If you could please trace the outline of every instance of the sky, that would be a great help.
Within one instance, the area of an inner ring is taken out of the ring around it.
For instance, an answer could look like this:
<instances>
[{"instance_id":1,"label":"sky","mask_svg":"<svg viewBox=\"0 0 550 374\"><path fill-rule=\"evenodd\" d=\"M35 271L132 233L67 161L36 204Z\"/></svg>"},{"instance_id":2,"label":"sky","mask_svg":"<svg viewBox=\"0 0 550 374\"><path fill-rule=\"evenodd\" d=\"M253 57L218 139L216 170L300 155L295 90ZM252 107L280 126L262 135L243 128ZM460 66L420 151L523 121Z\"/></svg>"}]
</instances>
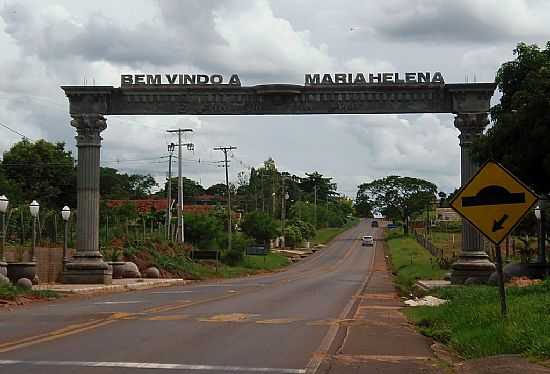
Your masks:
<instances>
[{"instance_id":1,"label":"sky","mask_svg":"<svg viewBox=\"0 0 550 374\"><path fill-rule=\"evenodd\" d=\"M0 0L0 122L32 140L63 141L76 156L75 131L69 124L68 103L60 85L120 85L120 75L141 73L238 74L243 85L271 83L303 83L306 73L441 71L447 83L468 82L492 82L499 65L513 58L513 49L518 42L543 44L550 39L550 2L545 0L323 0L98 0L85 2L69 0ZM441 191L452 192L460 183L460 148L452 114L424 114L420 115L232 116L107 116L108 127L103 133L102 164L130 173L152 174L160 183L167 174L167 145L177 139L165 130L177 128L191 128L195 131L185 139L195 144L195 151L184 150L183 175L207 186L224 181L224 171L213 162L223 159L221 152L212 150L217 146L236 146L231 156L230 180L272 156L278 169L302 176L314 170L334 178L340 193L353 197L359 184L389 175L411 176L431 180ZM19 135L0 126L0 153L21 139ZM499 101L496 92L492 104Z\"/></svg>"}]
</instances>

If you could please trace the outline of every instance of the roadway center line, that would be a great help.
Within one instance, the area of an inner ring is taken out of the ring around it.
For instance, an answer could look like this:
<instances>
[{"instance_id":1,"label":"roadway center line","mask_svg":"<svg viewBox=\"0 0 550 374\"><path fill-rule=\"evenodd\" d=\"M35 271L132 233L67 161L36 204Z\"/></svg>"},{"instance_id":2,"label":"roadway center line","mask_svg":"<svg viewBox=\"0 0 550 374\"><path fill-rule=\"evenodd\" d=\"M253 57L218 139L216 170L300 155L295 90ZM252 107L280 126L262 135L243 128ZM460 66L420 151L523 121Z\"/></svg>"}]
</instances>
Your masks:
<instances>
[{"instance_id":1,"label":"roadway center line","mask_svg":"<svg viewBox=\"0 0 550 374\"><path fill-rule=\"evenodd\" d=\"M27 366L61 366L84 367L130 368L139 369L159 369L170 370L203 371L240 372L272 373L291 374L304 374L306 369L274 368L258 367L260 368L251 367L212 365L173 364L151 363L125 362L99 362L77 361L31 361L9 360L0 360L0 366L20 365Z\"/></svg>"}]
</instances>

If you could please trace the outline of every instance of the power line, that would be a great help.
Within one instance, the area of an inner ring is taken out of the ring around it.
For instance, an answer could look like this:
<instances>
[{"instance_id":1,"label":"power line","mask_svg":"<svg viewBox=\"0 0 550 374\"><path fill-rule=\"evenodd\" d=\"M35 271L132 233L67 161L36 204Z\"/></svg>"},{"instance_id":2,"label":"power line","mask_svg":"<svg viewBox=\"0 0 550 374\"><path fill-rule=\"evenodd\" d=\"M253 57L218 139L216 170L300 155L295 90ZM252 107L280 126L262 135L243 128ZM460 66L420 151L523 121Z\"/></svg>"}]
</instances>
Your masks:
<instances>
[{"instance_id":1,"label":"power line","mask_svg":"<svg viewBox=\"0 0 550 374\"><path fill-rule=\"evenodd\" d=\"M6 125L1 122L0 121L0 126L1 126L16 134L20 136L24 139L29 139L29 138L20 132L16 130L15 130L10 127Z\"/></svg>"}]
</instances>

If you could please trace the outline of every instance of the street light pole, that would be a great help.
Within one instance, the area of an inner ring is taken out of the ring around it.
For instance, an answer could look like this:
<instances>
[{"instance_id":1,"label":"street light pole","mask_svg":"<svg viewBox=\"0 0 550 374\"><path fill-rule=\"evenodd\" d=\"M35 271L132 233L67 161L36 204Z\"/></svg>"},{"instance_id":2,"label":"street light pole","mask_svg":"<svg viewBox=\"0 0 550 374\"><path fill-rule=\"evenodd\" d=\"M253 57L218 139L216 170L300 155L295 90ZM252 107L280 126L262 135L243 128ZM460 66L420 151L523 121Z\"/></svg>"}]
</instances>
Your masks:
<instances>
[{"instance_id":1,"label":"street light pole","mask_svg":"<svg viewBox=\"0 0 550 374\"><path fill-rule=\"evenodd\" d=\"M0 250L0 275L7 276L7 265L5 255L5 250L6 234L7 232L5 216L9 205L9 201L3 194L0 198L0 212L2 215L2 238Z\"/></svg>"},{"instance_id":2,"label":"street light pole","mask_svg":"<svg viewBox=\"0 0 550 374\"><path fill-rule=\"evenodd\" d=\"M175 145L176 144L172 143L168 145L169 157L168 177L167 198L167 208L166 231L166 239L170 241L171 239L171 227L172 215L171 211L172 195L172 160L173 152L175 149Z\"/></svg>"},{"instance_id":3,"label":"street light pole","mask_svg":"<svg viewBox=\"0 0 550 374\"><path fill-rule=\"evenodd\" d=\"M63 266L64 268L66 264L69 260L67 255L68 249L68 224L71 213L70 209L68 206L64 206L61 212L61 215L64 222L64 234L63 255Z\"/></svg>"},{"instance_id":4,"label":"street light pole","mask_svg":"<svg viewBox=\"0 0 550 374\"><path fill-rule=\"evenodd\" d=\"M535 208L535 215L537 219L538 227L538 254L537 263L541 265L544 270L545 275L546 273L546 244L545 222L543 201L541 200L540 204Z\"/></svg>"},{"instance_id":5,"label":"street light pole","mask_svg":"<svg viewBox=\"0 0 550 374\"><path fill-rule=\"evenodd\" d=\"M33 200L30 205L29 207L32 218L33 216L32 237L31 258L31 262L36 262L35 252L36 248L36 226L39 213L39 207L40 207L37 201Z\"/></svg>"}]
</instances>

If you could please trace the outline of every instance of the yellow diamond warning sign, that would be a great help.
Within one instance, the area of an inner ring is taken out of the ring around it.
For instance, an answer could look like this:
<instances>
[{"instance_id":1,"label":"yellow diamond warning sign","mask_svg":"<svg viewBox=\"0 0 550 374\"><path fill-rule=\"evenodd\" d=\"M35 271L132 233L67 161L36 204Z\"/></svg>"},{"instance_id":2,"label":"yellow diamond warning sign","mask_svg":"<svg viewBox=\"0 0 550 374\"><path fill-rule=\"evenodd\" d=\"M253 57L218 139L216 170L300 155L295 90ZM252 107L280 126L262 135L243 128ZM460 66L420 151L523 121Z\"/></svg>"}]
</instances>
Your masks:
<instances>
[{"instance_id":1,"label":"yellow diamond warning sign","mask_svg":"<svg viewBox=\"0 0 550 374\"><path fill-rule=\"evenodd\" d=\"M473 225L491 241L497 245L503 240L521 220L537 201L538 197L524 184L501 165L493 161L489 161L483 165L470 181L461 188L451 202L451 207L465 219Z\"/></svg>"}]
</instances>

